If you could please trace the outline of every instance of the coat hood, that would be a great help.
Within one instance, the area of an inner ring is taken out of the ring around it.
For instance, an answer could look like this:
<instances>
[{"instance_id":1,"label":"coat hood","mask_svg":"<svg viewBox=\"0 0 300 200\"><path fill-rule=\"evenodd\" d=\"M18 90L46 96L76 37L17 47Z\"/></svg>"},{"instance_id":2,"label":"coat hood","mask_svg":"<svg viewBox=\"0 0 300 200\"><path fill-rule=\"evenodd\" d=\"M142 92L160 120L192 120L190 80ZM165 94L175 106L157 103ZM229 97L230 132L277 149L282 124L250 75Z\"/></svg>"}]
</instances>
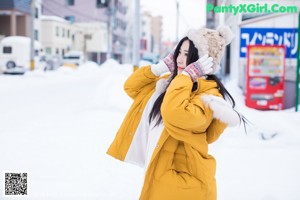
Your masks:
<instances>
[{"instance_id":1,"label":"coat hood","mask_svg":"<svg viewBox=\"0 0 300 200\"><path fill-rule=\"evenodd\" d=\"M216 96L212 95L207 95L205 94L200 97L202 99L206 106L213 110L213 115L215 119L218 119L223 122L229 125L230 126L235 126L240 124L241 120L239 114L234 110L230 104L221 97Z\"/></svg>"}]
</instances>

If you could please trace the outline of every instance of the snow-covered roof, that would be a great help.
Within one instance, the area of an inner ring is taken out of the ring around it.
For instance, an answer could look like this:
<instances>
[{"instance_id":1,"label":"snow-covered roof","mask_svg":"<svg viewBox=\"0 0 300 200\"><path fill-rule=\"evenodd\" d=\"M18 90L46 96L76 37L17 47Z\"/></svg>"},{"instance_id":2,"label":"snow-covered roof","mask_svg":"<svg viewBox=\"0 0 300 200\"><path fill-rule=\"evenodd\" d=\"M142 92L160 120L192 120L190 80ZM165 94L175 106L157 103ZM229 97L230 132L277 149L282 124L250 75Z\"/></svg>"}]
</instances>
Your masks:
<instances>
[{"instance_id":1,"label":"snow-covered roof","mask_svg":"<svg viewBox=\"0 0 300 200\"><path fill-rule=\"evenodd\" d=\"M54 16L42 15L40 19L45 21L49 20L47 21L56 21L64 23L70 23L68 21L60 17L56 16Z\"/></svg>"},{"instance_id":2,"label":"snow-covered roof","mask_svg":"<svg viewBox=\"0 0 300 200\"><path fill-rule=\"evenodd\" d=\"M29 37L21 36L9 36L7 37L6 37L1 40L1 44L7 45L16 44L28 45L29 44L31 39ZM41 44L37 41L35 41L36 44L34 45L39 45Z\"/></svg>"},{"instance_id":3,"label":"snow-covered roof","mask_svg":"<svg viewBox=\"0 0 300 200\"><path fill-rule=\"evenodd\" d=\"M24 43L24 44L29 42L30 40L30 38L23 36L10 36L3 38L4 39L0 42L3 43Z\"/></svg>"},{"instance_id":4,"label":"snow-covered roof","mask_svg":"<svg viewBox=\"0 0 300 200\"><path fill-rule=\"evenodd\" d=\"M80 56L84 54L82 53L84 52L80 51L72 50L74 51L70 51L65 54L66 56L73 55L75 56L76 55Z\"/></svg>"}]
</instances>

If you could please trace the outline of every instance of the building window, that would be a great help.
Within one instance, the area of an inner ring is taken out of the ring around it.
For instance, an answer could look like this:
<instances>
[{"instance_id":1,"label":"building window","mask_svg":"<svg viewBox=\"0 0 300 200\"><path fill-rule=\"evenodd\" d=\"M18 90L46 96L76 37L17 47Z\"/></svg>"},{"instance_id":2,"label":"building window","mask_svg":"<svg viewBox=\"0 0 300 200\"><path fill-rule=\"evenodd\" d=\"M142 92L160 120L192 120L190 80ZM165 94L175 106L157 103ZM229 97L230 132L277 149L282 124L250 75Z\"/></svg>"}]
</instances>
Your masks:
<instances>
[{"instance_id":1,"label":"building window","mask_svg":"<svg viewBox=\"0 0 300 200\"><path fill-rule=\"evenodd\" d=\"M56 48L56 54L59 55L59 50L60 49Z\"/></svg>"},{"instance_id":2,"label":"building window","mask_svg":"<svg viewBox=\"0 0 300 200\"><path fill-rule=\"evenodd\" d=\"M65 30L66 29L62 28L62 37L65 37Z\"/></svg>"},{"instance_id":3,"label":"building window","mask_svg":"<svg viewBox=\"0 0 300 200\"><path fill-rule=\"evenodd\" d=\"M39 12L38 8L35 7L35 18L39 18Z\"/></svg>"},{"instance_id":4,"label":"building window","mask_svg":"<svg viewBox=\"0 0 300 200\"><path fill-rule=\"evenodd\" d=\"M45 54L51 55L52 54L52 50L51 47L46 47L45 52L47 53Z\"/></svg>"},{"instance_id":5,"label":"building window","mask_svg":"<svg viewBox=\"0 0 300 200\"><path fill-rule=\"evenodd\" d=\"M38 30L34 30L34 38L35 40L39 40L39 34Z\"/></svg>"},{"instance_id":6,"label":"building window","mask_svg":"<svg viewBox=\"0 0 300 200\"><path fill-rule=\"evenodd\" d=\"M56 27L56 36L59 37L59 27Z\"/></svg>"},{"instance_id":7,"label":"building window","mask_svg":"<svg viewBox=\"0 0 300 200\"><path fill-rule=\"evenodd\" d=\"M39 50L37 49L34 50L34 55L37 56L39 56Z\"/></svg>"},{"instance_id":8,"label":"building window","mask_svg":"<svg viewBox=\"0 0 300 200\"><path fill-rule=\"evenodd\" d=\"M118 19L116 17L114 20L113 28L116 29L117 29L118 25Z\"/></svg>"},{"instance_id":9,"label":"building window","mask_svg":"<svg viewBox=\"0 0 300 200\"><path fill-rule=\"evenodd\" d=\"M145 39L141 39L140 42L140 49L143 50L147 50L147 41Z\"/></svg>"},{"instance_id":10,"label":"building window","mask_svg":"<svg viewBox=\"0 0 300 200\"><path fill-rule=\"evenodd\" d=\"M66 5L71 6L73 6L75 4L75 0L66 0Z\"/></svg>"},{"instance_id":11,"label":"building window","mask_svg":"<svg viewBox=\"0 0 300 200\"><path fill-rule=\"evenodd\" d=\"M67 33L67 38L70 38L70 30L68 28Z\"/></svg>"}]
</instances>

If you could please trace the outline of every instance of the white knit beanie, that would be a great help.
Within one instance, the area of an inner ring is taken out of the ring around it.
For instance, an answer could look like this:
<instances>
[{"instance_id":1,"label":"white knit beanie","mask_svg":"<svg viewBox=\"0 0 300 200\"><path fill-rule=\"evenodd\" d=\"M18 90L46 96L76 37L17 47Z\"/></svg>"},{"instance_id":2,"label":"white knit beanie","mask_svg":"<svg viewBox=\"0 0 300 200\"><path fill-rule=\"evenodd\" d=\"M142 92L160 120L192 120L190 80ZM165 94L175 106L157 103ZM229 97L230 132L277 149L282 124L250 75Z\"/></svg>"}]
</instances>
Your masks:
<instances>
[{"instance_id":1,"label":"white knit beanie","mask_svg":"<svg viewBox=\"0 0 300 200\"><path fill-rule=\"evenodd\" d=\"M198 29L192 29L188 31L187 36L194 44L198 51L199 58L206 54L213 58L213 70L210 74L215 74L220 68L220 63L222 58L224 54L225 48L231 41L233 37L233 34L231 30L228 26L221 26L216 30L204 28Z\"/></svg>"}]
</instances>

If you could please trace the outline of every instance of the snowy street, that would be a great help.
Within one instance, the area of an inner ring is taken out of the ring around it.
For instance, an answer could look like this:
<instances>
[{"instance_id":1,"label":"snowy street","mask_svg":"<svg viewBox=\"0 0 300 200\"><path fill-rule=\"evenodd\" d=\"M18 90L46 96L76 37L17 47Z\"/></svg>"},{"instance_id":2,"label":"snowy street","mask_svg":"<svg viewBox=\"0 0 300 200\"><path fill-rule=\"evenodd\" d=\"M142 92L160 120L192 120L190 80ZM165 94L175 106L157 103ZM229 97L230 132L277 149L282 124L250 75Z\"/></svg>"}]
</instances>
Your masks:
<instances>
[{"instance_id":1,"label":"snowy street","mask_svg":"<svg viewBox=\"0 0 300 200\"><path fill-rule=\"evenodd\" d=\"M132 101L123 90L123 83L132 72L132 65L121 65L110 59L100 67L93 63L86 63L75 70L63 67L55 71L44 72L40 71L29 72L22 76L0 75L0 199L8 200L12 198L3 196L4 190L4 172L28 172L28 196L21 199L37 200L138 200L143 181L144 169L118 161L107 155L106 151L113 139ZM243 127L228 128L217 142L210 146L210 153L217 159L217 172L218 200L300 200L300 112L296 113L293 108L281 111L259 111L245 107L242 92L237 86L234 80L230 80L226 86L237 102L237 108L253 125L248 126L248 134L244 132Z\"/></svg>"}]
</instances>

